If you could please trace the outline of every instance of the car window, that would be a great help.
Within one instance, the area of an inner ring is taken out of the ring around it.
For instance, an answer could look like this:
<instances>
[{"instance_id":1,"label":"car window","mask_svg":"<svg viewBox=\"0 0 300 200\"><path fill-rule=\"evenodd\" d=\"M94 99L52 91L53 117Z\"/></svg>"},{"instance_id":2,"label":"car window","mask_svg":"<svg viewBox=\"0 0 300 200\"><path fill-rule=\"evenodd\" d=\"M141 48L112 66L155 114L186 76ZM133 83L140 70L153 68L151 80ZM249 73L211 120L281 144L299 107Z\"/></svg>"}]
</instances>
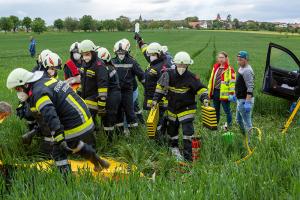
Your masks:
<instances>
[{"instance_id":1,"label":"car window","mask_svg":"<svg viewBox=\"0 0 300 200\"><path fill-rule=\"evenodd\" d=\"M271 67L280 69L290 71L299 71L299 67L298 65L290 55L286 52L279 49L273 47L271 50L270 65Z\"/></svg>"}]
</instances>

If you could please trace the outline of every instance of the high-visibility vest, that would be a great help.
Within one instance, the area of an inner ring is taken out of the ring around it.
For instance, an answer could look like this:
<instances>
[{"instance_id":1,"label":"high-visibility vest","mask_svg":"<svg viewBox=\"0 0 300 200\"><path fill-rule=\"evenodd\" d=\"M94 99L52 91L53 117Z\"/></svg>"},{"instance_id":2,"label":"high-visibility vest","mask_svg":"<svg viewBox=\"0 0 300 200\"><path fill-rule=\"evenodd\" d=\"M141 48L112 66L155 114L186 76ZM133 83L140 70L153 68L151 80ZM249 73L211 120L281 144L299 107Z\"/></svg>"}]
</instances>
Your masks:
<instances>
[{"instance_id":1,"label":"high-visibility vest","mask_svg":"<svg viewBox=\"0 0 300 200\"><path fill-rule=\"evenodd\" d=\"M225 63L224 70L221 76L220 95L220 100L228 101L229 94L230 95L234 95L235 93L235 84L236 80L234 68L229 65L227 64L229 63ZM216 75L219 69L220 65L221 64L215 64L212 71L209 82L208 86L208 90L209 98L212 98L214 91Z\"/></svg>"}]
</instances>

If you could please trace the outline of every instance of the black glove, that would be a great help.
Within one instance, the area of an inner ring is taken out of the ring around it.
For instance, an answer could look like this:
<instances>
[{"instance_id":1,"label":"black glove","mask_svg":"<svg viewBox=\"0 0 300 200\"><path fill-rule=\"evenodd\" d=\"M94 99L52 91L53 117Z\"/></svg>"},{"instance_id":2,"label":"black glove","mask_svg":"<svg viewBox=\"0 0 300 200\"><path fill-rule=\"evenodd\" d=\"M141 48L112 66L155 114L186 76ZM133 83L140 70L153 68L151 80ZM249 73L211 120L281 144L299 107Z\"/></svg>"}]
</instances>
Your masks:
<instances>
[{"instance_id":1,"label":"black glove","mask_svg":"<svg viewBox=\"0 0 300 200\"><path fill-rule=\"evenodd\" d=\"M34 129L36 128L33 129L30 131L22 135L22 143L26 145L30 145L32 142L33 137L38 133L38 129Z\"/></svg>"},{"instance_id":2,"label":"black glove","mask_svg":"<svg viewBox=\"0 0 300 200\"><path fill-rule=\"evenodd\" d=\"M153 100L150 106L151 106L151 109L155 109L158 103L156 100Z\"/></svg>"},{"instance_id":3,"label":"black glove","mask_svg":"<svg viewBox=\"0 0 300 200\"><path fill-rule=\"evenodd\" d=\"M142 38L139 34L140 33L135 33L134 38L137 42L139 42L143 39Z\"/></svg>"},{"instance_id":4,"label":"black glove","mask_svg":"<svg viewBox=\"0 0 300 200\"><path fill-rule=\"evenodd\" d=\"M26 113L25 103L23 102L19 104L19 105L16 109L16 113L19 118L22 119L25 117Z\"/></svg>"},{"instance_id":5,"label":"black glove","mask_svg":"<svg viewBox=\"0 0 300 200\"><path fill-rule=\"evenodd\" d=\"M139 48L143 48L141 47L145 44L141 36L137 33L135 33L134 39L137 41Z\"/></svg>"}]
</instances>

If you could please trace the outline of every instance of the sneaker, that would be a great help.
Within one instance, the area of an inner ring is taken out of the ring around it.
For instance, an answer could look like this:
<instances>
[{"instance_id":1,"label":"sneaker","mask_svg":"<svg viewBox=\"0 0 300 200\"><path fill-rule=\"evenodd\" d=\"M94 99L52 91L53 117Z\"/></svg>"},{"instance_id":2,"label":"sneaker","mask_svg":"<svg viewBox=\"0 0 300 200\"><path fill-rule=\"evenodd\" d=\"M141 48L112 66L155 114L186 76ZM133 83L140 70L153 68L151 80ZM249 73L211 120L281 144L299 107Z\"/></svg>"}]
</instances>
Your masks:
<instances>
[{"instance_id":1,"label":"sneaker","mask_svg":"<svg viewBox=\"0 0 300 200\"><path fill-rule=\"evenodd\" d=\"M126 137L130 136L130 130L128 128L124 128L124 134Z\"/></svg>"},{"instance_id":2,"label":"sneaker","mask_svg":"<svg viewBox=\"0 0 300 200\"><path fill-rule=\"evenodd\" d=\"M174 157L175 157L177 161L184 161L184 159L180 152L179 148L175 147L176 148L171 148L171 152Z\"/></svg>"},{"instance_id":3,"label":"sneaker","mask_svg":"<svg viewBox=\"0 0 300 200\"><path fill-rule=\"evenodd\" d=\"M222 127L221 126L222 130L227 131L228 131L228 125L226 121Z\"/></svg>"}]
</instances>

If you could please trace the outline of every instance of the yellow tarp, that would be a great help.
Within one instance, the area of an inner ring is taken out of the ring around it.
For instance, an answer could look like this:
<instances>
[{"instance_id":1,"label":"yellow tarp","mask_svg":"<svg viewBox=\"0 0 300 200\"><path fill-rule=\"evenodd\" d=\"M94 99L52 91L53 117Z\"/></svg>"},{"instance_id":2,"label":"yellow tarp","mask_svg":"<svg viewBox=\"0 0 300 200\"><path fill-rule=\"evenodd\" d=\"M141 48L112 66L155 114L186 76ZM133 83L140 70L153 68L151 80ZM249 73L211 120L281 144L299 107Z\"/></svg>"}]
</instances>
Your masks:
<instances>
[{"instance_id":1,"label":"yellow tarp","mask_svg":"<svg viewBox=\"0 0 300 200\"><path fill-rule=\"evenodd\" d=\"M130 166L126 163L117 161L111 158L102 158L106 160L110 163L110 167L99 172L95 172L94 170L94 166L91 162L87 161L75 160L68 160L71 167L73 173L78 173L80 170L81 172L86 171L91 172L93 176L103 178L116 179L120 179L125 178L125 176L132 172L137 171L137 170L136 166ZM33 163L29 165L15 165L18 166L30 168L36 168L41 171L51 171L51 169L55 168L55 164L53 160L49 160L45 161ZM142 172L139 176L143 176ZM0 160L0 165L2 165L2 163Z\"/></svg>"}]
</instances>

